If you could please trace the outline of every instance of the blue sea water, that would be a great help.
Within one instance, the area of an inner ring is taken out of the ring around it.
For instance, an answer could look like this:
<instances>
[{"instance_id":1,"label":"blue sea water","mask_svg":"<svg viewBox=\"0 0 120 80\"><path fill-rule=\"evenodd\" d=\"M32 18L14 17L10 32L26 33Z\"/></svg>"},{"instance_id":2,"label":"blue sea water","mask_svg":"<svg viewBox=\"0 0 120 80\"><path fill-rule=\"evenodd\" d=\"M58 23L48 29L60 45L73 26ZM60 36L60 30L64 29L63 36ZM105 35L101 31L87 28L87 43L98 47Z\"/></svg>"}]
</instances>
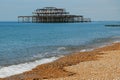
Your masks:
<instances>
[{"instance_id":1,"label":"blue sea water","mask_svg":"<svg viewBox=\"0 0 120 80\"><path fill-rule=\"evenodd\" d=\"M36 64L37 65L43 62L47 59L47 61L51 60L48 58L53 58L54 60L56 56L57 57L72 53L73 52L82 51L95 48L101 46L108 44L113 42L120 41L120 27L106 27L103 25L110 24L120 24L120 21L95 21L97 22L85 23L27 23L7 22L0 22L0 75L2 75L4 77L3 75L8 76L12 74L8 72L5 73L6 70L4 69L9 69L12 67L13 70L13 72L14 72L15 64L16 66L20 64L29 63L32 65L34 65L33 63L37 61L42 60L40 63ZM26 67L23 71L27 68L29 68L30 67ZM14 69L12 66L13 66L14 64ZM22 65L23 67L25 66L23 65ZM18 68L20 67L19 65Z\"/></svg>"}]
</instances>

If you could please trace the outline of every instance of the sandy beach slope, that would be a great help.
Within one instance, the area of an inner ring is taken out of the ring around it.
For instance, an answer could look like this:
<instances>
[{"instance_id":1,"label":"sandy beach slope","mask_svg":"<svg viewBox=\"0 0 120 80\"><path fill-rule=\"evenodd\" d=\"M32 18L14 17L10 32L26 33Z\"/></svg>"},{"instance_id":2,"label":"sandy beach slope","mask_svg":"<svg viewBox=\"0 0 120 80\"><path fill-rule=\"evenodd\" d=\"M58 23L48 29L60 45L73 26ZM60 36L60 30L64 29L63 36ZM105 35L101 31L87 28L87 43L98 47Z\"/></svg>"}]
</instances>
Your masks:
<instances>
[{"instance_id":1,"label":"sandy beach slope","mask_svg":"<svg viewBox=\"0 0 120 80\"><path fill-rule=\"evenodd\" d=\"M92 51L87 52L83 52L71 54L61 58L55 61L50 63L44 64L38 66L32 70L24 73L2 79L0 79L1 80L44 80L42 79L47 80L120 80L120 43L116 43L114 44L100 48L96 49Z\"/></svg>"},{"instance_id":2,"label":"sandy beach slope","mask_svg":"<svg viewBox=\"0 0 120 80\"><path fill-rule=\"evenodd\" d=\"M92 61L82 62L76 65L71 66L63 68L66 69L64 70L71 72L76 73L75 75L67 77L52 79L47 79L50 80L120 80L120 50L115 50L117 51L110 51L102 52L106 54L102 55L101 54L102 59L96 61Z\"/></svg>"}]
</instances>

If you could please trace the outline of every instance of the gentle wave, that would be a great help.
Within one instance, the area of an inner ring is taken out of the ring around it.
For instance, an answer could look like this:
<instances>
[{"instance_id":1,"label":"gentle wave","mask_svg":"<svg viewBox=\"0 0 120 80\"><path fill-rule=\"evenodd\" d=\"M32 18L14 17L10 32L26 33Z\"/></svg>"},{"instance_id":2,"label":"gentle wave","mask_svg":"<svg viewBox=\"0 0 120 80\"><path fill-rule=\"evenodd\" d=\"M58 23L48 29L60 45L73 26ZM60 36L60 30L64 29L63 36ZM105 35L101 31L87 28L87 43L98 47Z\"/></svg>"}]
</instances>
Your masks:
<instances>
[{"instance_id":1,"label":"gentle wave","mask_svg":"<svg viewBox=\"0 0 120 80\"><path fill-rule=\"evenodd\" d=\"M25 63L16 65L12 65L7 67L0 67L0 78L4 78L7 77L18 74L22 73L26 71L32 70L34 68L38 65L51 62L59 58L57 57L52 57L50 58L46 58L39 60L37 60L33 62Z\"/></svg>"},{"instance_id":2,"label":"gentle wave","mask_svg":"<svg viewBox=\"0 0 120 80\"><path fill-rule=\"evenodd\" d=\"M58 50L58 51L67 49L64 47L60 47L56 49Z\"/></svg>"}]
</instances>

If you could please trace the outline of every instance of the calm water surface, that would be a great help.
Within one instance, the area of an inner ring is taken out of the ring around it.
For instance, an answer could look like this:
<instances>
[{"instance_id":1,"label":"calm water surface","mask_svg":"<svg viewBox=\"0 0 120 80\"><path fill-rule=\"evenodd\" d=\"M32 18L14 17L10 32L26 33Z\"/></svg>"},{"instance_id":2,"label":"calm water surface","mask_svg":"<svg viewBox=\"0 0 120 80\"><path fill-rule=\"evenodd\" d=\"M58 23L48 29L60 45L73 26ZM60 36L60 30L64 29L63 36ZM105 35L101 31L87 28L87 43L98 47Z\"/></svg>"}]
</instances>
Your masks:
<instances>
[{"instance_id":1,"label":"calm water surface","mask_svg":"<svg viewBox=\"0 0 120 80\"><path fill-rule=\"evenodd\" d=\"M104 22L100 22L82 23L57 23L51 24L49 23L45 24L39 23L41 24L31 23L26 23L8 22L0 22L0 66L8 66L27 62L31 62L37 60L43 59L45 58L49 58L54 56L58 56L68 54L77 51L85 50L86 49L90 49L110 43L116 41L120 41L120 29L118 26L117 28L107 27L103 26L106 24L120 24L120 21L112 22L114 21L109 22L108 21Z\"/></svg>"}]
</instances>

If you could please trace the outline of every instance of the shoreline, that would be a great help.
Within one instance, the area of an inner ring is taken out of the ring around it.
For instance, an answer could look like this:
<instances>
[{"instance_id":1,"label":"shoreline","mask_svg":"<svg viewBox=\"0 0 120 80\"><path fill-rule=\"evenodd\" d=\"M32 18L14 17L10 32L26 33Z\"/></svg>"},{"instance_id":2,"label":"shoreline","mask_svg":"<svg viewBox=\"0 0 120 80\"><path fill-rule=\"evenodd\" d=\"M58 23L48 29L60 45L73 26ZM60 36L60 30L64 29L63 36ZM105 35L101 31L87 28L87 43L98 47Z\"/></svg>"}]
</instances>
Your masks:
<instances>
[{"instance_id":1,"label":"shoreline","mask_svg":"<svg viewBox=\"0 0 120 80\"><path fill-rule=\"evenodd\" d=\"M100 45L96 47L95 46L90 48L90 47L83 49L77 49L77 50L72 52L68 54L56 56L51 57L47 58L39 59L41 60L36 60L32 62L27 62L14 65L7 66L3 67L1 67L0 72L0 78L4 78L12 76L23 73L27 71L29 71L33 69L42 64L44 64L55 61L56 60L67 55L68 55L81 52L85 52L92 51L97 48L99 48L110 45L111 44L113 43L105 43L107 44ZM61 49L61 48L62 47L58 48ZM117 42L112 42L115 43Z\"/></svg>"},{"instance_id":2,"label":"shoreline","mask_svg":"<svg viewBox=\"0 0 120 80\"><path fill-rule=\"evenodd\" d=\"M5 66L7 67L2 67L0 70L0 78L3 78L11 76L18 74L24 73L24 72L32 70L34 68L39 65L49 63L54 61L58 59L60 57L49 57L51 58L46 58L38 60L36 60L32 62L28 62L15 65ZM4 74L3 75L3 73L4 73Z\"/></svg>"},{"instance_id":3,"label":"shoreline","mask_svg":"<svg viewBox=\"0 0 120 80\"><path fill-rule=\"evenodd\" d=\"M43 79L62 78L75 75L77 74L73 72L70 72L64 69L66 67L77 65L77 64L91 61L100 61L98 60L102 59L101 55L107 54L103 52L107 51L111 51L120 50L120 43L113 43L113 44L98 48L94 50L85 52L79 52L68 55L67 55L52 62L45 64L39 65L35 68L29 71L25 72L21 74L16 75L4 78L5 79L0 79L1 80L36 80Z\"/></svg>"}]
</instances>

